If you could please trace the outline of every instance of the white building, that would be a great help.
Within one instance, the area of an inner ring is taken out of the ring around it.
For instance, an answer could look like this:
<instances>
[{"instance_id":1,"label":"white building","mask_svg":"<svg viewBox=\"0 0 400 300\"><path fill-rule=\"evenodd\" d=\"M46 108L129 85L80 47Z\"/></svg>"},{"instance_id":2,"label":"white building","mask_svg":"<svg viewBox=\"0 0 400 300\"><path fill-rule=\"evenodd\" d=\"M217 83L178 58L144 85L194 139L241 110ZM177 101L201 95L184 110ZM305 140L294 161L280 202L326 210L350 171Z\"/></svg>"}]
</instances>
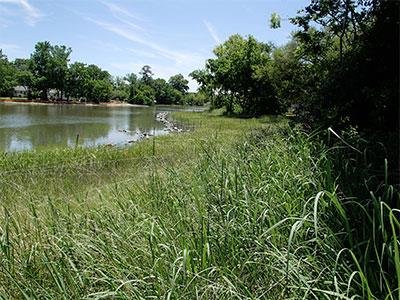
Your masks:
<instances>
[{"instance_id":1,"label":"white building","mask_svg":"<svg viewBox=\"0 0 400 300\"><path fill-rule=\"evenodd\" d=\"M13 97L19 97L23 98L28 96L28 87L24 86L15 86L13 92Z\"/></svg>"}]
</instances>

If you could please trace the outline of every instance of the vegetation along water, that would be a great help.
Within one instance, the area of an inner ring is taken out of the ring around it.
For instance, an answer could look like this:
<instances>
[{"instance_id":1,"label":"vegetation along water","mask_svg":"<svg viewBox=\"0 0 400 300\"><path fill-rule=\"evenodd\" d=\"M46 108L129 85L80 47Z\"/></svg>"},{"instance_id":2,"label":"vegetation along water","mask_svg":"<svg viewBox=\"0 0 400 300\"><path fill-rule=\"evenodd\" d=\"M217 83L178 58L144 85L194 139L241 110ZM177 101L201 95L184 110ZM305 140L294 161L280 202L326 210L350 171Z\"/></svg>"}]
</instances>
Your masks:
<instances>
[{"instance_id":1,"label":"vegetation along water","mask_svg":"<svg viewBox=\"0 0 400 300\"><path fill-rule=\"evenodd\" d=\"M58 147L95 146L104 145L120 147L126 146L140 140L144 137L167 134L171 131L155 119L157 114L161 112L184 110L203 110L203 108L182 106L162 106L152 107L121 105L104 106L90 105L63 105L19 103L0 103L0 150L5 151L20 151L41 148Z\"/></svg>"},{"instance_id":2,"label":"vegetation along water","mask_svg":"<svg viewBox=\"0 0 400 300\"><path fill-rule=\"evenodd\" d=\"M288 43L282 46L260 41L253 36L234 34L221 43L211 23L203 21L218 44L202 69L192 71L190 77L198 83L197 92L189 92L189 82L181 73L165 79L155 78L150 65L145 65L138 75L131 73L123 77L114 77L96 65L70 61L71 48L44 42L37 43L30 58L10 60L0 51L0 95L8 102L23 100L32 104L0 103L0 141L4 151L0 155L0 299L375 299L400 299L399 54L399 1L338 1L313 0L293 17L282 19L277 12L269 17L270 28L278 30L290 23L297 26ZM87 20L177 61L176 67L188 58L147 41L126 18L138 19L116 4L102 3L125 24L122 29L108 23ZM161 132L171 121L190 129L155 135L140 142L119 147L102 141L116 135L113 144L124 144L125 136L139 128L155 128ZM177 111L171 107L169 114L155 114L167 110L158 104L205 105L202 112ZM143 107L130 107L125 103L147 105ZM44 141L50 141L46 147L36 147ZM104 106L104 102L126 106ZM25 131L36 132L27 139ZM87 132L78 139L76 132ZM26 0L24 6L34 10Z\"/></svg>"}]
</instances>

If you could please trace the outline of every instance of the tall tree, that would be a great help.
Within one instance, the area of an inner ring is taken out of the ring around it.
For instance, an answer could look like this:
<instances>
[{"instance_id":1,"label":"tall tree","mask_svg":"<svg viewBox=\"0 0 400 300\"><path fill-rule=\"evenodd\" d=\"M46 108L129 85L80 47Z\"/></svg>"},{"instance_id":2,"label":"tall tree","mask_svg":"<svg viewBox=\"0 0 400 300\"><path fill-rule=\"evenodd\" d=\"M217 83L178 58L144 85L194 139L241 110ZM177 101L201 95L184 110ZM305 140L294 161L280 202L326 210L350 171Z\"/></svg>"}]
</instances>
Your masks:
<instances>
[{"instance_id":1,"label":"tall tree","mask_svg":"<svg viewBox=\"0 0 400 300\"><path fill-rule=\"evenodd\" d=\"M10 63L7 58L3 53L1 49L0 50L0 94L2 95L11 96L13 87L16 85L15 71L13 67Z\"/></svg>"},{"instance_id":2,"label":"tall tree","mask_svg":"<svg viewBox=\"0 0 400 300\"><path fill-rule=\"evenodd\" d=\"M56 89L60 92L60 98L62 99L66 83L66 79L68 68L69 57L72 51L71 48L67 48L66 46L60 46L56 45L51 47L51 68L52 68L50 73L51 75L52 87Z\"/></svg>"},{"instance_id":3,"label":"tall tree","mask_svg":"<svg viewBox=\"0 0 400 300\"><path fill-rule=\"evenodd\" d=\"M190 74L195 78L199 78L201 84L205 83L211 85L213 92L216 106L225 106L228 113L233 111L235 108L239 108L240 112L245 115L257 115L265 113L269 113L273 114L281 111L273 87L269 78L269 71L271 63L270 53L271 51L271 46L267 44L258 42L255 38L251 36L244 38L239 35L233 35L225 42L214 49L215 58L207 61L205 71Z\"/></svg>"},{"instance_id":4,"label":"tall tree","mask_svg":"<svg viewBox=\"0 0 400 300\"><path fill-rule=\"evenodd\" d=\"M125 79L124 77L117 76L113 78L113 93L112 98L113 100L124 101L128 100L129 94L129 87L128 83Z\"/></svg>"},{"instance_id":5,"label":"tall tree","mask_svg":"<svg viewBox=\"0 0 400 300\"><path fill-rule=\"evenodd\" d=\"M168 82L174 89L180 92L184 95L187 94L187 93L189 89L188 83L189 83L182 74L178 74L171 77L170 78Z\"/></svg>"},{"instance_id":6,"label":"tall tree","mask_svg":"<svg viewBox=\"0 0 400 300\"><path fill-rule=\"evenodd\" d=\"M152 85L155 92L155 98L158 104L179 104L182 102L184 95L181 91L177 89L172 85L165 80L159 78L154 80Z\"/></svg>"},{"instance_id":7,"label":"tall tree","mask_svg":"<svg viewBox=\"0 0 400 300\"><path fill-rule=\"evenodd\" d=\"M18 58L14 60L13 65L15 70L16 80L18 85L23 86L28 89L28 98L31 99L32 97L32 90L35 84L35 79L30 69L31 61L30 59L24 59Z\"/></svg>"},{"instance_id":8,"label":"tall tree","mask_svg":"<svg viewBox=\"0 0 400 300\"><path fill-rule=\"evenodd\" d=\"M133 99L132 103L138 104L149 105L153 105L155 100L155 92L153 88L149 85L144 83L139 83L137 86L135 93L134 99Z\"/></svg>"},{"instance_id":9,"label":"tall tree","mask_svg":"<svg viewBox=\"0 0 400 300\"><path fill-rule=\"evenodd\" d=\"M125 80L127 81L128 85L128 90L129 90L128 94L128 99L129 101L133 101L135 97L136 90L138 83L138 79L136 74L132 73L125 75Z\"/></svg>"},{"instance_id":10,"label":"tall tree","mask_svg":"<svg viewBox=\"0 0 400 300\"><path fill-rule=\"evenodd\" d=\"M65 87L68 68L69 56L72 50L64 46L53 46L47 41L43 42L38 42L35 46L35 50L31 57L31 70L35 78L36 88L41 91L41 95L42 99L47 99L48 95L48 90L52 88L56 89L61 92L61 97Z\"/></svg>"},{"instance_id":11,"label":"tall tree","mask_svg":"<svg viewBox=\"0 0 400 300\"><path fill-rule=\"evenodd\" d=\"M86 93L86 88L88 84L89 79L89 75L87 71L85 63L76 62L71 64L68 70L66 77L66 94L68 98L71 96L78 99L86 96L87 92Z\"/></svg>"},{"instance_id":12,"label":"tall tree","mask_svg":"<svg viewBox=\"0 0 400 300\"><path fill-rule=\"evenodd\" d=\"M295 36L301 46L301 60L307 63L306 68L311 70L310 74L314 79L314 84L312 88L307 88L308 96L303 102L298 116L304 121L325 126L333 124L337 127L345 127L349 125L365 130L375 131L379 128L388 131L395 131L398 126L399 46L399 1L376 1L362 0L358 1L344 0L314 0L291 21L299 26L300 30ZM316 23L320 26L313 28Z\"/></svg>"},{"instance_id":13,"label":"tall tree","mask_svg":"<svg viewBox=\"0 0 400 300\"><path fill-rule=\"evenodd\" d=\"M152 79L153 74L154 75L152 71L150 66L149 65L144 65L139 73L142 77L141 78L142 81L147 84L151 84L150 83Z\"/></svg>"},{"instance_id":14,"label":"tall tree","mask_svg":"<svg viewBox=\"0 0 400 300\"><path fill-rule=\"evenodd\" d=\"M46 41L44 42L38 42L35 46L35 50L31 57L31 69L33 74L35 78L35 83L36 87L41 93L41 98L47 101L48 97L48 91L52 86L52 65L51 50L52 46L51 46L50 42Z\"/></svg>"},{"instance_id":15,"label":"tall tree","mask_svg":"<svg viewBox=\"0 0 400 300\"><path fill-rule=\"evenodd\" d=\"M92 65L87 66L86 70L88 78L85 89L85 95L88 100L95 102L105 102L110 100L112 91L111 75L107 71L103 70L97 66L92 64Z\"/></svg>"}]
</instances>

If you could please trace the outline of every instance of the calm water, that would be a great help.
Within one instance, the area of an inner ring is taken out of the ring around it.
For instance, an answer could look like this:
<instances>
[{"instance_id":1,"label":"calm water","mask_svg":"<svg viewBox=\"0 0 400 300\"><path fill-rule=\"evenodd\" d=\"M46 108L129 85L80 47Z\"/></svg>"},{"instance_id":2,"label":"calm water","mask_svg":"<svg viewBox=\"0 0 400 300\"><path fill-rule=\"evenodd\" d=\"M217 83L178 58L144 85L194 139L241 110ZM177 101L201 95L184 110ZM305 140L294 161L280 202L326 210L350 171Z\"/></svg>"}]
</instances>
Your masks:
<instances>
[{"instance_id":1,"label":"calm water","mask_svg":"<svg viewBox=\"0 0 400 300\"><path fill-rule=\"evenodd\" d=\"M129 144L128 142L138 140L141 132L153 132L157 135L168 134L163 125L155 120L155 113L163 111L180 110L184 108L176 107L109 107L74 105L39 105L0 103L0 151L19 151L42 147L68 147L75 146L77 137L79 133L79 145L90 146L109 144L121 146Z\"/></svg>"}]
</instances>

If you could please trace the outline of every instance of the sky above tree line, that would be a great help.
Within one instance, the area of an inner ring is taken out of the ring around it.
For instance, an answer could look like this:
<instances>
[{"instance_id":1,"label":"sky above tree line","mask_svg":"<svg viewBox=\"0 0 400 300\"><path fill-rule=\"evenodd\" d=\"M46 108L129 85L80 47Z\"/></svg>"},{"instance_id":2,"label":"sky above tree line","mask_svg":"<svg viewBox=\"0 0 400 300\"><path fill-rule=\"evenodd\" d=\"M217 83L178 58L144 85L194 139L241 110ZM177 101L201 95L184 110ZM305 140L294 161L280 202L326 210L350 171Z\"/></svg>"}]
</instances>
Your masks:
<instances>
[{"instance_id":1,"label":"sky above tree line","mask_svg":"<svg viewBox=\"0 0 400 300\"><path fill-rule=\"evenodd\" d=\"M212 49L231 35L237 33L244 35L251 34L261 41L282 45L290 39L290 33L296 28L286 19L295 15L298 10L306 6L309 0L148 0L123 0L117 1L103 0L0 0L0 47L10 59L29 57L38 41L49 41L53 44L62 44L72 48L71 62L80 61L89 64L95 64L107 70L113 75L124 75L128 73L137 73L145 63L151 66L156 77L167 78L180 72L185 76L195 69L202 68L206 59L212 57ZM282 17L282 27L274 30L269 27L269 17L274 11Z\"/></svg>"}]
</instances>

